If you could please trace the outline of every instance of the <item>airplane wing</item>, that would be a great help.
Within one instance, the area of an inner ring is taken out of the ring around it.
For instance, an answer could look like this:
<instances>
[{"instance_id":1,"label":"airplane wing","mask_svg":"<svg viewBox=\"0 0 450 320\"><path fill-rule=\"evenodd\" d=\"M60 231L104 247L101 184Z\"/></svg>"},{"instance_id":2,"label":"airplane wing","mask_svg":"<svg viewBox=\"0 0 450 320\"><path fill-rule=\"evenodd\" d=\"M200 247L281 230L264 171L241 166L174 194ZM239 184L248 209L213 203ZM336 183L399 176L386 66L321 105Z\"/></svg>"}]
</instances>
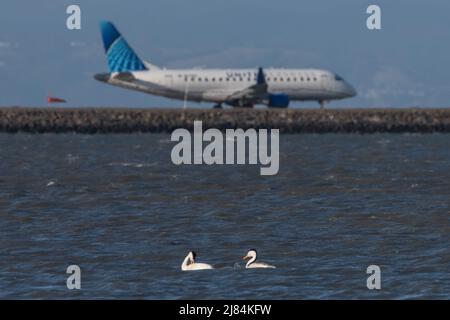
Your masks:
<instances>
[{"instance_id":1,"label":"airplane wing","mask_svg":"<svg viewBox=\"0 0 450 320\"><path fill-rule=\"evenodd\" d=\"M259 68L257 78L256 84L249 87L243 90L235 92L227 97L226 100L230 102L234 105L235 104L244 105L257 103L266 99L268 95L268 86L265 77L264 73L263 68Z\"/></svg>"}]
</instances>

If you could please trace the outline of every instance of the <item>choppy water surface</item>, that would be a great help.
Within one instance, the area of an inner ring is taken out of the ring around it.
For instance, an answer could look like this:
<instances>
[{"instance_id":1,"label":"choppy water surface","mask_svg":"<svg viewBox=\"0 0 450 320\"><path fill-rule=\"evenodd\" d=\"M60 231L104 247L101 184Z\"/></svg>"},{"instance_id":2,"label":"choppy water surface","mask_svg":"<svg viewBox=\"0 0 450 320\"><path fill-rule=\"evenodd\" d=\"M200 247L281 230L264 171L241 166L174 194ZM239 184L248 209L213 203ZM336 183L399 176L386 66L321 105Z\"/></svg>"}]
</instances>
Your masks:
<instances>
[{"instance_id":1,"label":"choppy water surface","mask_svg":"<svg viewBox=\"0 0 450 320\"><path fill-rule=\"evenodd\" d=\"M339 298L450 298L450 135L284 135L280 137L280 173L274 177L260 177L258 166L174 166L170 160L171 145L168 135L2 135L0 140L0 298L100 298L197 299L246 298L262 299ZM217 265L217 270L192 273L181 273L180 264L189 249L197 250L199 260ZM274 270L245 270L241 258L251 246L257 248L261 259L279 266ZM73 263L82 268L82 291L69 291L66 287L66 267ZM366 267L373 263L382 268L382 291L369 291L366 287Z\"/></svg>"}]
</instances>

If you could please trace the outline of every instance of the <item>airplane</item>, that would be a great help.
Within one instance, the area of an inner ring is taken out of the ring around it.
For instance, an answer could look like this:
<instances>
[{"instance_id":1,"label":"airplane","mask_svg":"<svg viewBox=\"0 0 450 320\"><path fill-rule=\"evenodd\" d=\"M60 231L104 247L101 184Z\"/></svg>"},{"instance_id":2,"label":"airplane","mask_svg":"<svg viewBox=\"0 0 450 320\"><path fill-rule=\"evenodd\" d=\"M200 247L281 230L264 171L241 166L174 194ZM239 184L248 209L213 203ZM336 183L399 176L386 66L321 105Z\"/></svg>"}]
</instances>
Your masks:
<instances>
[{"instance_id":1,"label":"airplane","mask_svg":"<svg viewBox=\"0 0 450 320\"><path fill-rule=\"evenodd\" d=\"M103 42L110 73L95 74L94 79L115 86L173 99L188 101L215 103L214 108L222 108L223 104L239 108L251 108L258 104L266 105L270 108L287 108L291 101L318 101L323 109L326 102L339 99L354 97L358 94L353 87L337 74L325 70L311 69L265 69L261 68L249 69L165 69L141 60L112 22L105 21L100 23Z\"/></svg>"}]
</instances>

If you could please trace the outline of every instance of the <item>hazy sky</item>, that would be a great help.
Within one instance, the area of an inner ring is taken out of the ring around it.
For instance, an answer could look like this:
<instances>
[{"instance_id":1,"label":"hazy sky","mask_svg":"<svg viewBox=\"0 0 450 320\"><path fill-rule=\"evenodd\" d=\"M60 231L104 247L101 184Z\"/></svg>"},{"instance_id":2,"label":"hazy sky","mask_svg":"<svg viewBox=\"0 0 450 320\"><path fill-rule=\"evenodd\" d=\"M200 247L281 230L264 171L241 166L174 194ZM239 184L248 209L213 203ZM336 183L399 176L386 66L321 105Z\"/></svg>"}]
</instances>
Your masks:
<instances>
[{"instance_id":1,"label":"hazy sky","mask_svg":"<svg viewBox=\"0 0 450 320\"><path fill-rule=\"evenodd\" d=\"M49 0L2 0L0 4L0 105L45 105L48 92L67 99L72 106L182 106L182 102L152 96L102 84L92 78L93 74L107 71L106 59L103 52L98 24L100 20L112 20L143 59L160 66L189 68L194 67L313 67L329 69L338 73L355 86L359 93L357 98L332 103L332 106L368 107L373 106L450 106L450 0L372 0L279 0L275 1L257 0L85 0L81 1ZM79 4L82 10L82 31L70 31L66 29L66 7L71 4ZM366 9L369 4L379 4L382 10L382 31L369 31L366 27ZM294 104L299 107L311 107L317 104L309 102ZM204 103L199 106L210 107Z\"/></svg>"}]
</instances>

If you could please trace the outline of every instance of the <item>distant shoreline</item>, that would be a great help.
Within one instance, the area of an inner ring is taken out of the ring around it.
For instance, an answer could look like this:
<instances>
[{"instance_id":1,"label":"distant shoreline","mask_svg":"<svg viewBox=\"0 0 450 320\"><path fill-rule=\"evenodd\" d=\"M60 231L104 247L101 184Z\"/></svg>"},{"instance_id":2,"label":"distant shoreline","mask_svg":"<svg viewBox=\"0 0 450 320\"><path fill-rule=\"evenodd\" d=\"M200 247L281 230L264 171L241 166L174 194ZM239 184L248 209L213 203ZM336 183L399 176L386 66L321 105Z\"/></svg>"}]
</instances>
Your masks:
<instances>
[{"instance_id":1,"label":"distant shoreline","mask_svg":"<svg viewBox=\"0 0 450 320\"><path fill-rule=\"evenodd\" d=\"M94 108L85 107L81 108L27 107L0 107L0 132L7 133L66 133L70 132L86 134L111 133L169 133L178 128L192 129L194 120L202 120L204 129L217 128L223 130L230 128L280 129L280 133L359 133L363 134L376 133L431 133L435 132L450 133L450 108L370 109L210 109L185 109L115 108L100 107Z\"/></svg>"}]
</instances>

